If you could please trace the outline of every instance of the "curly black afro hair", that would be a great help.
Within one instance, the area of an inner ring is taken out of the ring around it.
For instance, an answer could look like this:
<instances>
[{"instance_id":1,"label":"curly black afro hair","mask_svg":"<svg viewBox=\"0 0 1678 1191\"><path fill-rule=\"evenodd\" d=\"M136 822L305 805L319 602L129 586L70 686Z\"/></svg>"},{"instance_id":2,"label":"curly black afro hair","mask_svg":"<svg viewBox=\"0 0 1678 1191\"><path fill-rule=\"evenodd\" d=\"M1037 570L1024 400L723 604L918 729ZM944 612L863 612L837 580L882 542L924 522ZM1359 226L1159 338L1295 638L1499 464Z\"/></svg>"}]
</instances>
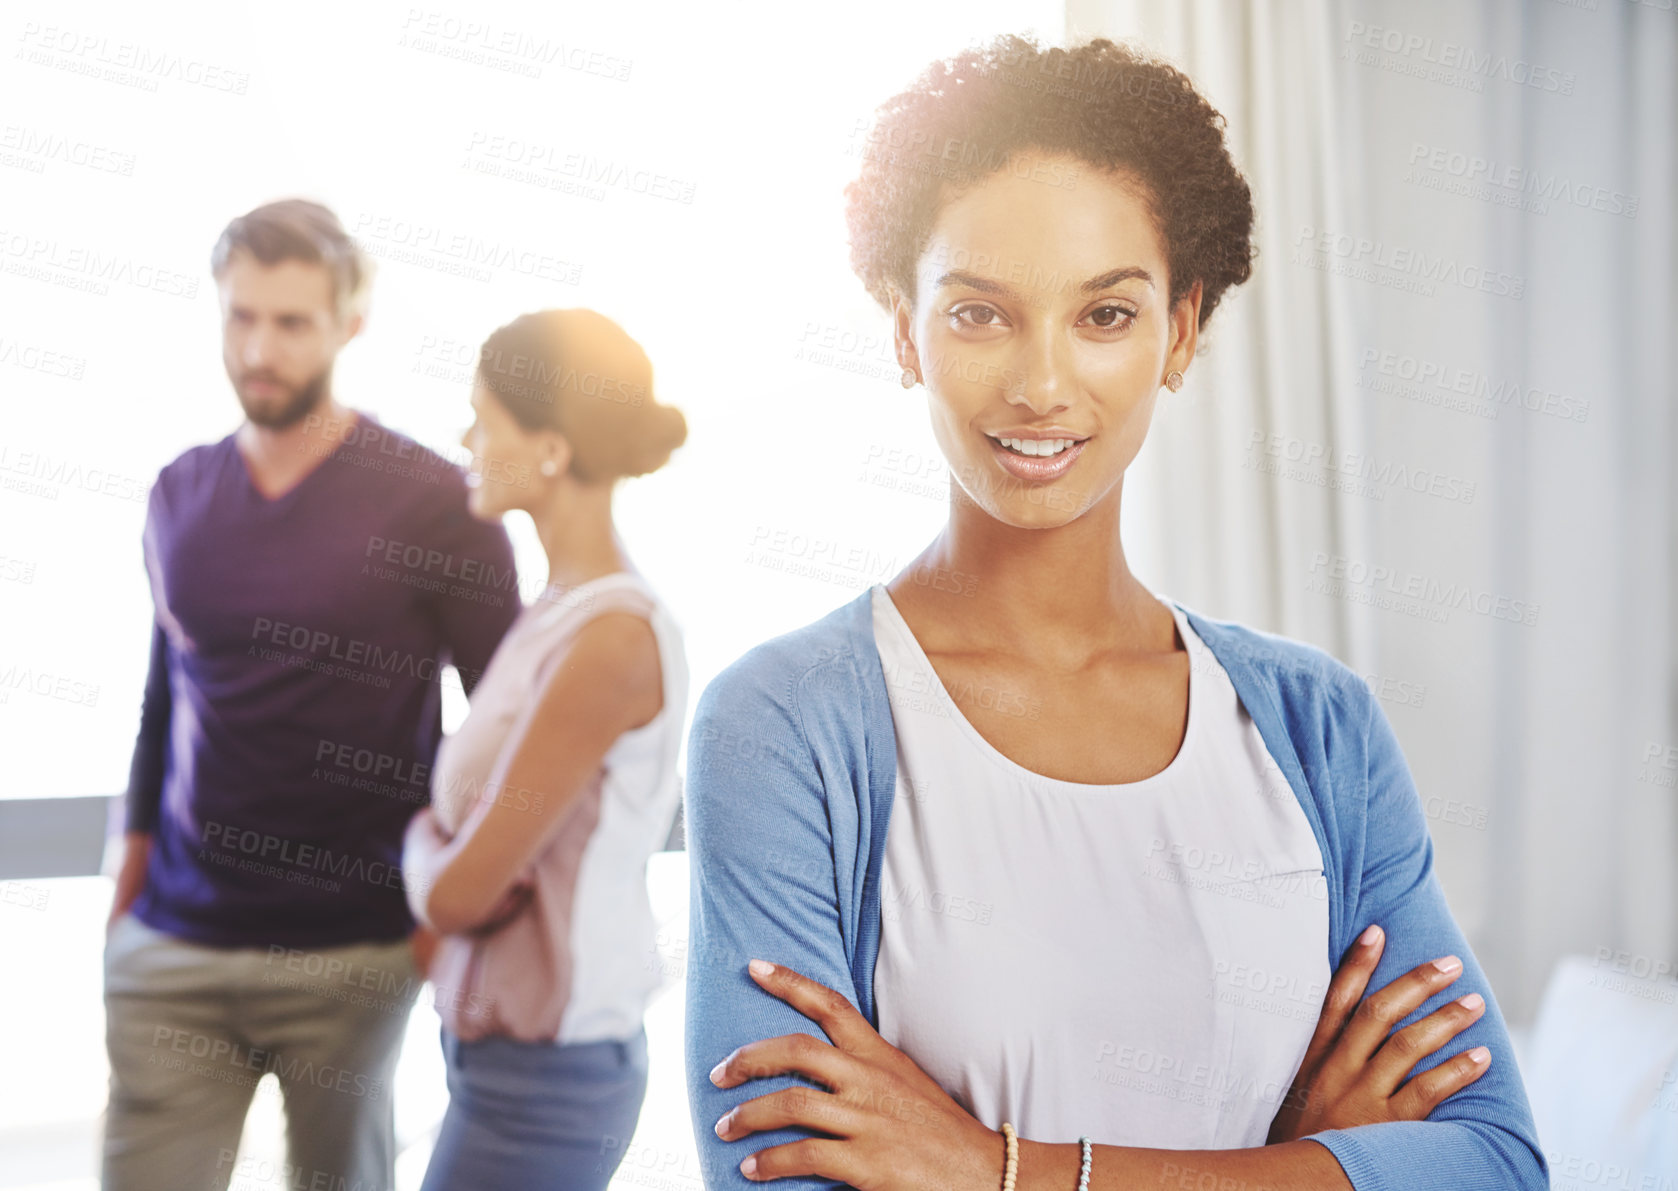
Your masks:
<instances>
[{"instance_id":1,"label":"curly black afro hair","mask_svg":"<svg viewBox=\"0 0 1678 1191\"><path fill-rule=\"evenodd\" d=\"M893 288L914 301L916 266L942 204L1029 153L1069 155L1093 169L1140 183L1144 200L1166 247L1172 305L1199 280L1203 285L1198 324L1203 328L1225 290L1251 276L1253 212L1249 187L1229 155L1223 137L1224 118L1195 90L1187 75L1145 51L1098 38L1072 48L1042 47L1027 37L1004 35L928 66L910 87L878 107L860 173L844 190L852 267L876 301L889 309Z\"/></svg>"}]
</instances>

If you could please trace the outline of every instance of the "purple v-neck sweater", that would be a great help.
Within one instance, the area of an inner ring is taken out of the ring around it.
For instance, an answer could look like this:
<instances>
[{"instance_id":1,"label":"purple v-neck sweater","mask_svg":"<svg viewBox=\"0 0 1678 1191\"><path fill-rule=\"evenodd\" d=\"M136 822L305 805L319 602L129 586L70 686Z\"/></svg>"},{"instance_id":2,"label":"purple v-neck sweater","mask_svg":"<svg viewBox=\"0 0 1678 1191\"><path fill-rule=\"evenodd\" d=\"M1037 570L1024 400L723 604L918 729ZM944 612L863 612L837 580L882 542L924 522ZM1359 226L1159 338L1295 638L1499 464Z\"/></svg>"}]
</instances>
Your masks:
<instances>
[{"instance_id":1,"label":"purple v-neck sweater","mask_svg":"<svg viewBox=\"0 0 1678 1191\"><path fill-rule=\"evenodd\" d=\"M296 485L273 500L257 491L232 436L190 449L162 469L150 494L142 548L156 610L150 669L127 797L126 827L155 833L146 883L133 912L152 927L203 945L313 947L399 939L414 928L399 874L406 821L429 800L429 772L441 735L440 702L445 662L453 662L468 693L522 606L509 537L501 524L478 521L467 511L464 472L457 466L363 412L351 434Z\"/></svg>"}]
</instances>

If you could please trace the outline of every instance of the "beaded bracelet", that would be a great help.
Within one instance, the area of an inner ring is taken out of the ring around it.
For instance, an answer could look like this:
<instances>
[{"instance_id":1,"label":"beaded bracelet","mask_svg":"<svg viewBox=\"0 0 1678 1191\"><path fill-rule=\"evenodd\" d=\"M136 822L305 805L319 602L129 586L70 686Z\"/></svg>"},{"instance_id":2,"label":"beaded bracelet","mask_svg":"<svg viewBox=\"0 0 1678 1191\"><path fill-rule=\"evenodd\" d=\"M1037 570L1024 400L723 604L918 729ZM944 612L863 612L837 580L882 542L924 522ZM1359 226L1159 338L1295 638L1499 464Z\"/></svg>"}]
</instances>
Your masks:
<instances>
[{"instance_id":1,"label":"beaded bracelet","mask_svg":"<svg viewBox=\"0 0 1678 1191\"><path fill-rule=\"evenodd\" d=\"M1092 1142L1087 1136L1081 1136L1079 1140L1081 1148L1081 1162L1078 1185L1078 1191L1088 1191L1092 1156Z\"/></svg>"},{"instance_id":2,"label":"beaded bracelet","mask_svg":"<svg viewBox=\"0 0 1678 1191\"><path fill-rule=\"evenodd\" d=\"M1017 1136L1011 1123L1005 1122L1001 1126L1005 1141L1005 1164L1001 1191L1015 1191L1018 1154Z\"/></svg>"}]
</instances>

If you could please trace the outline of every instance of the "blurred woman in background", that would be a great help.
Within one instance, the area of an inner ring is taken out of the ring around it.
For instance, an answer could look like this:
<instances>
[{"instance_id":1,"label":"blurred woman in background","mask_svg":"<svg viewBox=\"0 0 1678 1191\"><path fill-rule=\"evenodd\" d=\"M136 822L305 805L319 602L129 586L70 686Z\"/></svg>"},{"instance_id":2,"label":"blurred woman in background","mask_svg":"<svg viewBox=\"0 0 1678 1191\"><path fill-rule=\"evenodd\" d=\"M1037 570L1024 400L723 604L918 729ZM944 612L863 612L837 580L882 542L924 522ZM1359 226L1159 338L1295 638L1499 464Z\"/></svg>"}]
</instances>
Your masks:
<instances>
[{"instance_id":1,"label":"blurred woman in background","mask_svg":"<svg viewBox=\"0 0 1678 1191\"><path fill-rule=\"evenodd\" d=\"M618 479L657 470L687 436L682 413L654 402L648 357L617 324L590 309L528 313L494 332L483 345L471 397L476 419L461 441L473 452L471 512L488 520L518 509L531 516L549 560L548 585L507 633L474 691L468 718L440 747L432 774L432 804L413 818L405 837L404 874L413 913L441 935L430 972L439 1007L450 1100L425 1179L424 1191L499 1187L592 1189L606 1186L636 1125L648 1078L643 1012L660 979L645 877L647 860L666 840L681 797L676 762L685 714L687 671L679 626L630 558L612 520L612 495Z\"/></svg>"}]
</instances>

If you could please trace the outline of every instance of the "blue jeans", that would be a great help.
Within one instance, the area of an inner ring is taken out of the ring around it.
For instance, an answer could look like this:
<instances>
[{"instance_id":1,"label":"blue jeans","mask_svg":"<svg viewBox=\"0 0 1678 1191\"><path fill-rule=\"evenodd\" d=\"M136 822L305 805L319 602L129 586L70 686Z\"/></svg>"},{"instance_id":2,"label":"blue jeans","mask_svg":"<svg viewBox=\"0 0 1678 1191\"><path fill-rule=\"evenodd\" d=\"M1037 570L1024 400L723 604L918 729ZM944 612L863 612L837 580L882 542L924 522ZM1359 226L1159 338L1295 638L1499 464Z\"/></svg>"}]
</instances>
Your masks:
<instances>
[{"instance_id":1,"label":"blue jeans","mask_svg":"<svg viewBox=\"0 0 1678 1191\"><path fill-rule=\"evenodd\" d=\"M532 1043L494 1036L466 1043L444 1029L441 1033L450 1102L420 1191L481 1191L494 1188L517 1188L521 1191L580 1191L605 1188L625 1153L636 1126L647 1087L647 1041L644 1029L628 1039L569 1044Z\"/></svg>"}]
</instances>

